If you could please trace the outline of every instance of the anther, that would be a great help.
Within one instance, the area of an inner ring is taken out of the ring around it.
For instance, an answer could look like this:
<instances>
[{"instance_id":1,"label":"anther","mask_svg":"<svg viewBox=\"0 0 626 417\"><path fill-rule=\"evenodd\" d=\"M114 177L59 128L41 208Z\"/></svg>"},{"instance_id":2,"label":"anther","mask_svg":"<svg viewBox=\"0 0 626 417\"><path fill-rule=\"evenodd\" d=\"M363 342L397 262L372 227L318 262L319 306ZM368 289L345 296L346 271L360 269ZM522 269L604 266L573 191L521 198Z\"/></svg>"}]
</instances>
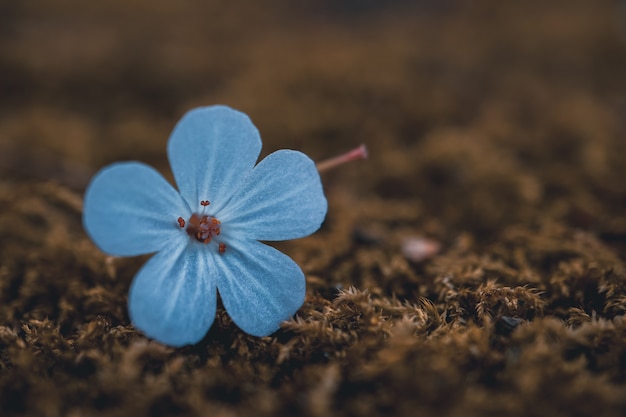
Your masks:
<instances>
[{"instance_id":1,"label":"anther","mask_svg":"<svg viewBox=\"0 0 626 417\"><path fill-rule=\"evenodd\" d=\"M220 253L225 253L226 247L227 246L223 243L220 243L218 249Z\"/></svg>"},{"instance_id":2,"label":"anther","mask_svg":"<svg viewBox=\"0 0 626 417\"><path fill-rule=\"evenodd\" d=\"M211 203L207 200L203 200L199 202L201 203L200 204L204 207L208 206Z\"/></svg>"},{"instance_id":3,"label":"anther","mask_svg":"<svg viewBox=\"0 0 626 417\"><path fill-rule=\"evenodd\" d=\"M204 244L210 243L214 237L220 235L221 231L220 227L221 223L218 219L205 215L195 213L188 219L186 231L189 236ZM225 249L225 244L220 244L218 248L224 248L220 251L222 254ZM181 217L179 220L179 225L183 225L185 224Z\"/></svg>"},{"instance_id":4,"label":"anther","mask_svg":"<svg viewBox=\"0 0 626 417\"><path fill-rule=\"evenodd\" d=\"M185 226L185 221L182 217L178 217L177 222L178 220L179 227L182 228Z\"/></svg>"}]
</instances>

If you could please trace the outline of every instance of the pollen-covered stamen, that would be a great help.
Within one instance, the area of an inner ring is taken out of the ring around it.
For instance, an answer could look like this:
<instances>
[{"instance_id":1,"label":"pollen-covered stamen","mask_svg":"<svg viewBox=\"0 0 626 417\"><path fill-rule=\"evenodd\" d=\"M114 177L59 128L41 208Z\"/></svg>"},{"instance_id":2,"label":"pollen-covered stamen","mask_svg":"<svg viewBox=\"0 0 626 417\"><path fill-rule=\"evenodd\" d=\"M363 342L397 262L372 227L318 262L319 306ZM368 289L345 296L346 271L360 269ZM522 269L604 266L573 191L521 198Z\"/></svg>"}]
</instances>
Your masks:
<instances>
[{"instance_id":1,"label":"pollen-covered stamen","mask_svg":"<svg viewBox=\"0 0 626 417\"><path fill-rule=\"evenodd\" d=\"M218 236L221 232L221 222L216 218L206 215L201 215L194 213L189 219L186 231L188 235L205 244L210 243L213 237Z\"/></svg>"}]
</instances>

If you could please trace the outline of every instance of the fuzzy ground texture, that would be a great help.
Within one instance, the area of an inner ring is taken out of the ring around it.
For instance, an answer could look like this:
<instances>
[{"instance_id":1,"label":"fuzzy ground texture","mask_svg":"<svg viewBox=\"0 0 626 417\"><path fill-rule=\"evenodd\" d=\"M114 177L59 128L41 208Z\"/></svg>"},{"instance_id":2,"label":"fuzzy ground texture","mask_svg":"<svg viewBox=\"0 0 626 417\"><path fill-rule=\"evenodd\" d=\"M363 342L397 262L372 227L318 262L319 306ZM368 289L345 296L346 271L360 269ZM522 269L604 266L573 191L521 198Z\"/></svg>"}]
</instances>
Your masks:
<instances>
[{"instance_id":1,"label":"fuzzy ground texture","mask_svg":"<svg viewBox=\"0 0 626 417\"><path fill-rule=\"evenodd\" d=\"M100 2L34 0L0 3L0 415L5 416L438 416L626 416L626 5L618 0L436 1L323 0L254 2L113 0ZM137 160L151 164L171 179L164 145L175 122L191 107L221 103L248 113L261 132L264 155L281 148L299 149L318 161L365 143L371 157L321 174L330 209L321 230L307 238L274 244L300 264L307 278L307 299L294 318L269 337L256 338L239 331L221 306L209 334L199 344L174 350L148 339L130 325L126 302L131 279L148 257L114 258L102 254L87 237L81 223L83 192L93 173L114 161Z\"/></svg>"}]
</instances>

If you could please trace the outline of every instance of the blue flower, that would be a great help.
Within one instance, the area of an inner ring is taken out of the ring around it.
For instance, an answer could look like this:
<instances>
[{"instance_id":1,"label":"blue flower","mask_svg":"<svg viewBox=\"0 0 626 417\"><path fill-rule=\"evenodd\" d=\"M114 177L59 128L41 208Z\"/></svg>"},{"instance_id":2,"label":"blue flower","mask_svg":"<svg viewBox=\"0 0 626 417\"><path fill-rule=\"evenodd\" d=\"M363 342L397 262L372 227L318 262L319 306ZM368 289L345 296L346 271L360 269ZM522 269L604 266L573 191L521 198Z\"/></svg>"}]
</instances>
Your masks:
<instances>
[{"instance_id":1,"label":"blue flower","mask_svg":"<svg viewBox=\"0 0 626 417\"><path fill-rule=\"evenodd\" d=\"M245 114L224 106L213 106L191 110L178 123L169 139L167 150L178 191L151 167L139 162L116 163L104 168L95 175L87 189L84 204L83 225L89 236L103 252L118 256L131 256L157 252L138 272L131 285L128 303L130 317L134 325L148 336L168 345L177 346L197 343L205 336L215 317L218 290L225 309L236 325L248 334L262 337L277 330L281 322L290 318L303 303L305 294L305 277L299 266L285 254L259 241L279 241L307 236L318 229L326 214L327 204L315 164L303 153L290 150L277 150L255 165L261 150L261 140L257 129Z\"/></svg>"}]
</instances>

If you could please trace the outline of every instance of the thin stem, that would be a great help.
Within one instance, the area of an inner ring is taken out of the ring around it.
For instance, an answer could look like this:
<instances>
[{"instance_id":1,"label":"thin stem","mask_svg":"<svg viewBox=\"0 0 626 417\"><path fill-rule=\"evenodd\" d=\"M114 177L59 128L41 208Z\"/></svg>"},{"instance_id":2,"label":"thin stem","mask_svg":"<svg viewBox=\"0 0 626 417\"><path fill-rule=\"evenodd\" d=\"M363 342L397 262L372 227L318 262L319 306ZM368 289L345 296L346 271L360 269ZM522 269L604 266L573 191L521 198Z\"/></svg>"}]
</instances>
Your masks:
<instances>
[{"instance_id":1,"label":"thin stem","mask_svg":"<svg viewBox=\"0 0 626 417\"><path fill-rule=\"evenodd\" d=\"M327 159L316 164L316 166L319 172L326 171L335 167L351 161L362 159L366 159L368 156L367 147L363 144L358 147L348 152L338 156Z\"/></svg>"}]
</instances>

